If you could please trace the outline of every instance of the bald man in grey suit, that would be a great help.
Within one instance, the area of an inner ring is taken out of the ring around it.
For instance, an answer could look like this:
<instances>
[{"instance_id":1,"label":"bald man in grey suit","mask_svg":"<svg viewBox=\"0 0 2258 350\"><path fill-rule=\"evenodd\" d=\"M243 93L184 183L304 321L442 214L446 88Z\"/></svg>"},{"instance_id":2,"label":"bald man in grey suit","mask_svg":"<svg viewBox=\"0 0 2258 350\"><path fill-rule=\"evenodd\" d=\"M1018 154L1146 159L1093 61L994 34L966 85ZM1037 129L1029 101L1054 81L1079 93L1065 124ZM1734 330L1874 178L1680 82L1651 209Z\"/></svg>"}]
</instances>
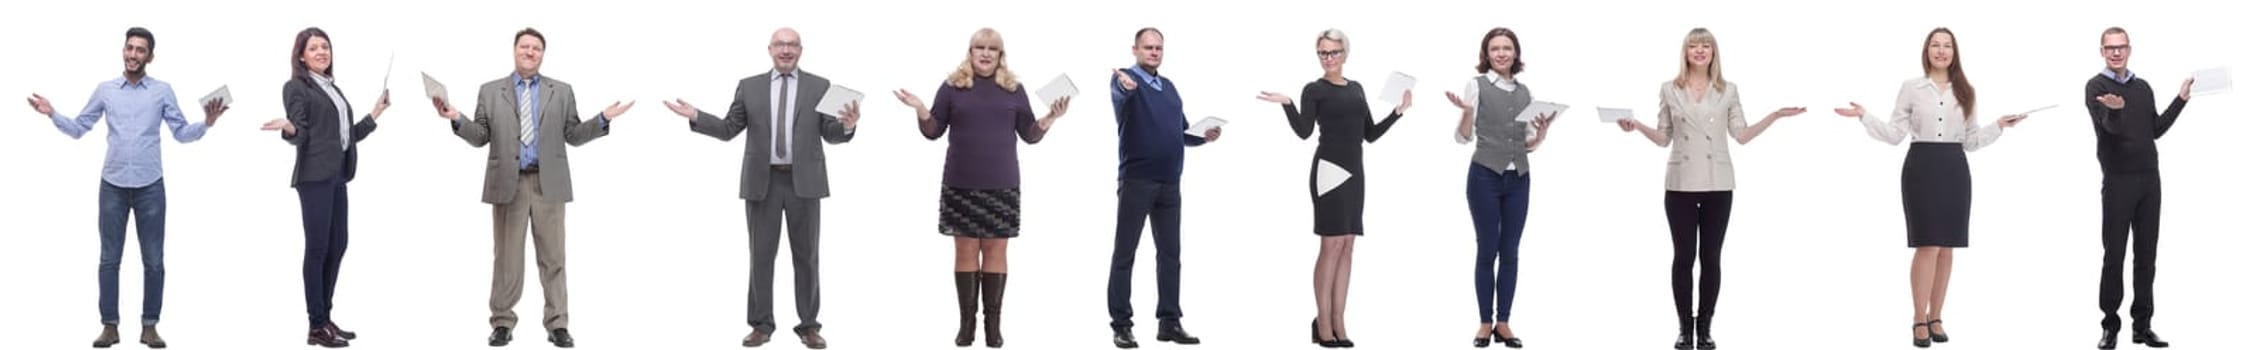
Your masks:
<instances>
[{"instance_id":1,"label":"bald man in grey suit","mask_svg":"<svg viewBox=\"0 0 2258 350\"><path fill-rule=\"evenodd\" d=\"M518 320L514 310L523 288L526 233L530 225L545 300L543 322L549 341L560 348L571 348L574 342L566 328L568 324L565 259L565 204L573 200L567 145L578 146L609 134L609 122L633 106L615 102L589 122L582 122L571 85L538 73L546 48L545 36L530 28L517 32L514 53L517 68L511 76L480 85L474 118L467 118L441 98L432 99L442 117L449 119L456 135L474 147L491 145L485 171L482 201L493 205L494 259L490 302L490 346L507 346Z\"/></svg>"},{"instance_id":2,"label":"bald man in grey suit","mask_svg":"<svg viewBox=\"0 0 2258 350\"><path fill-rule=\"evenodd\" d=\"M752 254L751 284L748 299L748 324L755 329L741 341L744 347L757 347L767 343L776 327L772 300L775 263L780 238L779 225L788 227L795 281L794 290L800 324L792 328L803 344L810 349L826 349L827 341L819 335L821 324L816 319L820 304L818 257L820 230L820 199L830 196L823 145L850 142L859 118L859 106L851 101L835 116L821 114L815 107L831 86L829 80L800 69L796 64L802 49L799 34L791 28L777 29L768 46L773 62L773 71L740 80L725 119L700 111L680 99L664 103L675 113L688 119L691 131L727 141L742 133L748 135L740 181L740 198L745 200Z\"/></svg>"}]
</instances>

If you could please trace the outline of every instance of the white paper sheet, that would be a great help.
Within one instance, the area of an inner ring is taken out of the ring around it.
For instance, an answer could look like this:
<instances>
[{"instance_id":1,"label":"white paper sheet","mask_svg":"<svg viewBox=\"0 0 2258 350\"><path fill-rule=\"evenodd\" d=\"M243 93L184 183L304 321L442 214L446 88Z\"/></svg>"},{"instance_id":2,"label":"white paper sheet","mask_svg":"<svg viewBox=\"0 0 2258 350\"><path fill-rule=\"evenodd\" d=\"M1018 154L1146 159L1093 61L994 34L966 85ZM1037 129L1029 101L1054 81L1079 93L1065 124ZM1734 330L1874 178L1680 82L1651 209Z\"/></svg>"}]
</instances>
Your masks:
<instances>
[{"instance_id":1,"label":"white paper sheet","mask_svg":"<svg viewBox=\"0 0 2258 350\"><path fill-rule=\"evenodd\" d=\"M2205 95L2221 93L2231 91L2232 87L2232 79L2230 67L2218 67L2196 71L2193 75L2194 82L2190 88L2190 95Z\"/></svg>"},{"instance_id":2,"label":"white paper sheet","mask_svg":"<svg viewBox=\"0 0 2258 350\"><path fill-rule=\"evenodd\" d=\"M1391 108L1402 104L1402 100L1404 93L1414 88L1418 79L1401 72L1393 72L1389 78L1381 93L1380 99L1385 102L1390 103L1387 107Z\"/></svg>"},{"instance_id":3,"label":"white paper sheet","mask_svg":"<svg viewBox=\"0 0 2258 350\"><path fill-rule=\"evenodd\" d=\"M1569 106L1564 104L1542 101L1532 101L1528 107L1523 112L1517 116L1515 120L1525 122L1530 122L1536 120L1539 115L1555 115L1566 110Z\"/></svg>"},{"instance_id":4,"label":"white paper sheet","mask_svg":"<svg viewBox=\"0 0 2258 350\"><path fill-rule=\"evenodd\" d=\"M2017 114L2024 115L2028 115L2058 107L2060 105L2049 105L2024 112Z\"/></svg>"},{"instance_id":5,"label":"white paper sheet","mask_svg":"<svg viewBox=\"0 0 2258 350\"><path fill-rule=\"evenodd\" d=\"M1190 126L1185 132L1185 134L1197 137L1205 137L1206 132L1220 127L1228 123L1228 121L1217 117L1210 116Z\"/></svg>"},{"instance_id":6,"label":"white paper sheet","mask_svg":"<svg viewBox=\"0 0 2258 350\"><path fill-rule=\"evenodd\" d=\"M1634 119L1633 110L1625 108L1596 107L1599 120L1604 123L1616 123L1620 120L1625 119Z\"/></svg>"},{"instance_id":7,"label":"white paper sheet","mask_svg":"<svg viewBox=\"0 0 2258 350\"><path fill-rule=\"evenodd\" d=\"M1078 95L1078 90L1067 74L1061 74L1036 91L1039 102L1046 106L1054 103L1059 100L1064 98Z\"/></svg>"},{"instance_id":8,"label":"white paper sheet","mask_svg":"<svg viewBox=\"0 0 2258 350\"><path fill-rule=\"evenodd\" d=\"M1350 179L1353 175L1344 168L1332 162L1320 159L1317 170L1318 192L1320 197L1337 188Z\"/></svg>"},{"instance_id":9,"label":"white paper sheet","mask_svg":"<svg viewBox=\"0 0 2258 350\"><path fill-rule=\"evenodd\" d=\"M815 107L817 112L835 117L839 116L850 102L859 102L865 97L861 92L836 84L831 84Z\"/></svg>"},{"instance_id":10,"label":"white paper sheet","mask_svg":"<svg viewBox=\"0 0 2258 350\"><path fill-rule=\"evenodd\" d=\"M448 94L445 86L432 77L427 73L421 73L425 89L427 93L427 97L440 99L442 101L449 101Z\"/></svg>"},{"instance_id":11,"label":"white paper sheet","mask_svg":"<svg viewBox=\"0 0 2258 350\"><path fill-rule=\"evenodd\" d=\"M232 105L233 101L231 94L228 87L224 85L214 91L199 99L198 104L194 109L200 109L204 106L210 105L212 101L216 100L220 101L220 105L225 106Z\"/></svg>"}]
</instances>

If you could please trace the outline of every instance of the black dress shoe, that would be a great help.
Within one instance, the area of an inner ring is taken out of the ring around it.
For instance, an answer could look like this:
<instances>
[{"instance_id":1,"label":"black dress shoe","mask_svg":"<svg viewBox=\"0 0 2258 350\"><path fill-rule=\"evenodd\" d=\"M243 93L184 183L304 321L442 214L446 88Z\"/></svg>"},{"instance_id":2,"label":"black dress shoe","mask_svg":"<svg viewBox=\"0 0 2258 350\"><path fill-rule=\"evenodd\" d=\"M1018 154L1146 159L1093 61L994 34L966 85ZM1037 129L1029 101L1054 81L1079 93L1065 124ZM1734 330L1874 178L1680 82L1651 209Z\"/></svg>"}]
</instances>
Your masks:
<instances>
[{"instance_id":1,"label":"black dress shoe","mask_svg":"<svg viewBox=\"0 0 2258 350\"><path fill-rule=\"evenodd\" d=\"M1163 342L1171 342L1184 345L1196 345L1202 343L1198 337L1188 334L1180 324L1163 325L1156 336L1157 340Z\"/></svg>"},{"instance_id":2,"label":"black dress shoe","mask_svg":"<svg viewBox=\"0 0 2258 350\"><path fill-rule=\"evenodd\" d=\"M357 339L357 333L350 331L343 330L336 324L334 322L330 322L325 327L340 338L347 340L353 340Z\"/></svg>"},{"instance_id":3,"label":"black dress shoe","mask_svg":"<svg viewBox=\"0 0 2258 350\"><path fill-rule=\"evenodd\" d=\"M1113 329L1111 341L1116 348L1125 349L1131 349L1138 348L1139 345L1134 338L1134 336L1130 329L1125 327L1119 327Z\"/></svg>"},{"instance_id":4,"label":"black dress shoe","mask_svg":"<svg viewBox=\"0 0 2258 350\"><path fill-rule=\"evenodd\" d=\"M491 347L499 347L508 345L512 340L511 328L507 327L495 327L491 333L488 340Z\"/></svg>"},{"instance_id":5,"label":"black dress shoe","mask_svg":"<svg viewBox=\"0 0 2258 350\"><path fill-rule=\"evenodd\" d=\"M2142 344L2152 348L2164 348L2169 347L2169 343L2162 339L2151 330L2136 330L2132 336L2131 341L2136 344Z\"/></svg>"},{"instance_id":6,"label":"black dress shoe","mask_svg":"<svg viewBox=\"0 0 2258 350\"><path fill-rule=\"evenodd\" d=\"M325 326L310 331L307 340L307 345L311 345L320 346L326 348L341 348L348 347L349 343L332 330Z\"/></svg>"},{"instance_id":7,"label":"black dress shoe","mask_svg":"<svg viewBox=\"0 0 2258 350\"><path fill-rule=\"evenodd\" d=\"M1485 337L1480 337L1473 340L1473 346L1477 348L1486 348L1490 345L1491 341L1490 337L1484 336Z\"/></svg>"},{"instance_id":8,"label":"black dress shoe","mask_svg":"<svg viewBox=\"0 0 2258 350\"><path fill-rule=\"evenodd\" d=\"M1932 319L1925 324L1929 325L1931 333L1930 338L1934 343L1944 343L1949 341L1949 337L1946 333L1936 330L1937 327L1941 326L1941 320Z\"/></svg>"},{"instance_id":9,"label":"black dress shoe","mask_svg":"<svg viewBox=\"0 0 2258 350\"><path fill-rule=\"evenodd\" d=\"M557 347L562 348L574 348L574 341L567 329L563 328L549 330L549 335L547 340Z\"/></svg>"},{"instance_id":10,"label":"black dress shoe","mask_svg":"<svg viewBox=\"0 0 2258 350\"><path fill-rule=\"evenodd\" d=\"M1517 337L1507 337L1493 329L1491 335L1494 341L1505 347L1518 349L1523 347L1521 339Z\"/></svg>"},{"instance_id":11,"label":"black dress shoe","mask_svg":"<svg viewBox=\"0 0 2258 350\"><path fill-rule=\"evenodd\" d=\"M2105 330L2103 336L2097 343L2097 348L2103 350L2111 350L2116 349L2117 345L2118 331L2114 330Z\"/></svg>"},{"instance_id":12,"label":"black dress shoe","mask_svg":"<svg viewBox=\"0 0 2258 350\"><path fill-rule=\"evenodd\" d=\"M1681 332L1677 337L1675 342L1673 348L1679 350L1694 350L1695 337L1692 334Z\"/></svg>"},{"instance_id":13,"label":"black dress shoe","mask_svg":"<svg viewBox=\"0 0 2258 350\"><path fill-rule=\"evenodd\" d=\"M1926 336L1922 337L1917 337L1912 341L1914 347L1921 348L1930 348L1932 340ZM1917 330L1927 328L1928 324L1925 322L1921 323L1917 323L1912 327Z\"/></svg>"}]
</instances>

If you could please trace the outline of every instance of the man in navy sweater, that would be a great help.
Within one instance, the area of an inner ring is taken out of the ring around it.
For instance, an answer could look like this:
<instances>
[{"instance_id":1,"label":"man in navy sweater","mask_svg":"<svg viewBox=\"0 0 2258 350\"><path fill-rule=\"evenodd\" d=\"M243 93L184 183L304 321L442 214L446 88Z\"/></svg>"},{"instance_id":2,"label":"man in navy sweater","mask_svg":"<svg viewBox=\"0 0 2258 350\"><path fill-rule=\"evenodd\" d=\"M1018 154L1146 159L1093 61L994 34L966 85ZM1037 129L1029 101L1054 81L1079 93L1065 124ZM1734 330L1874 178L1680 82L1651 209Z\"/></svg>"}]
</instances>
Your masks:
<instances>
[{"instance_id":1,"label":"man in navy sweater","mask_svg":"<svg viewBox=\"0 0 2258 350\"><path fill-rule=\"evenodd\" d=\"M1114 71L1115 79L1110 89L1120 138L1119 160L1118 218L1107 295L1114 345L1125 349L1138 347L1131 330L1130 277L1145 222L1150 217L1157 255L1158 317L1161 328L1156 337L1159 341L1198 345L1199 339L1186 333L1179 322L1182 313L1179 303L1180 277L1180 235L1181 207L1179 181L1182 175L1185 147L1206 144L1220 138L1221 128L1209 130L1201 137L1185 134L1189 128L1175 84L1157 73L1163 54L1163 36L1156 28L1143 28L1136 32L1132 51L1137 60L1137 66Z\"/></svg>"},{"instance_id":2,"label":"man in navy sweater","mask_svg":"<svg viewBox=\"0 0 2258 350\"><path fill-rule=\"evenodd\" d=\"M2097 143L2097 157L2104 172L2103 197L2103 237L2105 253L2100 292L2100 308L2106 314L2102 324L2104 334L2097 344L2098 349L2114 349L2121 320L2116 313L2124 298L2123 263L2126 257L2128 231L2134 247L2134 290L2136 294L2132 307L2132 342L2158 348L2170 346L2152 331L2150 320L2154 313L2153 290L2158 239L2161 188L2155 140L2159 139L2174 123L2188 100L2193 78L2184 81L2175 100L2159 114L2156 109L2155 93L2146 81L2134 76L2127 68L2131 48L2127 34L2122 28L2112 27L2105 30L2101 38L2101 54L2108 68L2089 80L2085 87L2086 106L2092 119Z\"/></svg>"}]
</instances>

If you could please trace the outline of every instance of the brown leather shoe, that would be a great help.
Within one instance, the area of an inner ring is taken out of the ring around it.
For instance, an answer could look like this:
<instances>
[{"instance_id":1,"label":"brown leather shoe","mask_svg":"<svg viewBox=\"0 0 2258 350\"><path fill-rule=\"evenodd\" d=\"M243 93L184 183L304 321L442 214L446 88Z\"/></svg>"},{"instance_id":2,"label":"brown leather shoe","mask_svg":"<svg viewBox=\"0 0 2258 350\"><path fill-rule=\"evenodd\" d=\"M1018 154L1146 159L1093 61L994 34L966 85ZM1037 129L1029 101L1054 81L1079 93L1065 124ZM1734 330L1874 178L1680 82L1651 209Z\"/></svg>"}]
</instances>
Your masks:
<instances>
[{"instance_id":1,"label":"brown leather shoe","mask_svg":"<svg viewBox=\"0 0 2258 350\"><path fill-rule=\"evenodd\" d=\"M770 341L771 335L768 331L755 330L743 339L742 346L748 348L761 346Z\"/></svg>"},{"instance_id":2,"label":"brown leather shoe","mask_svg":"<svg viewBox=\"0 0 2258 350\"><path fill-rule=\"evenodd\" d=\"M326 348L342 348L350 346L347 340L343 339L331 329L327 327L310 330L307 340L307 345L311 345L320 346Z\"/></svg>"},{"instance_id":3,"label":"brown leather shoe","mask_svg":"<svg viewBox=\"0 0 2258 350\"><path fill-rule=\"evenodd\" d=\"M154 326L143 326L140 338L140 343L152 349L163 349L167 347L167 343L159 336Z\"/></svg>"},{"instance_id":4,"label":"brown leather shoe","mask_svg":"<svg viewBox=\"0 0 2258 350\"><path fill-rule=\"evenodd\" d=\"M811 331L799 333L799 337L802 343L809 349L815 349L819 350L827 348L827 341L816 331Z\"/></svg>"},{"instance_id":5,"label":"brown leather shoe","mask_svg":"<svg viewBox=\"0 0 2258 350\"><path fill-rule=\"evenodd\" d=\"M92 347L97 348L108 348L120 342L120 338L116 325L105 325L97 339L92 342Z\"/></svg>"}]
</instances>

